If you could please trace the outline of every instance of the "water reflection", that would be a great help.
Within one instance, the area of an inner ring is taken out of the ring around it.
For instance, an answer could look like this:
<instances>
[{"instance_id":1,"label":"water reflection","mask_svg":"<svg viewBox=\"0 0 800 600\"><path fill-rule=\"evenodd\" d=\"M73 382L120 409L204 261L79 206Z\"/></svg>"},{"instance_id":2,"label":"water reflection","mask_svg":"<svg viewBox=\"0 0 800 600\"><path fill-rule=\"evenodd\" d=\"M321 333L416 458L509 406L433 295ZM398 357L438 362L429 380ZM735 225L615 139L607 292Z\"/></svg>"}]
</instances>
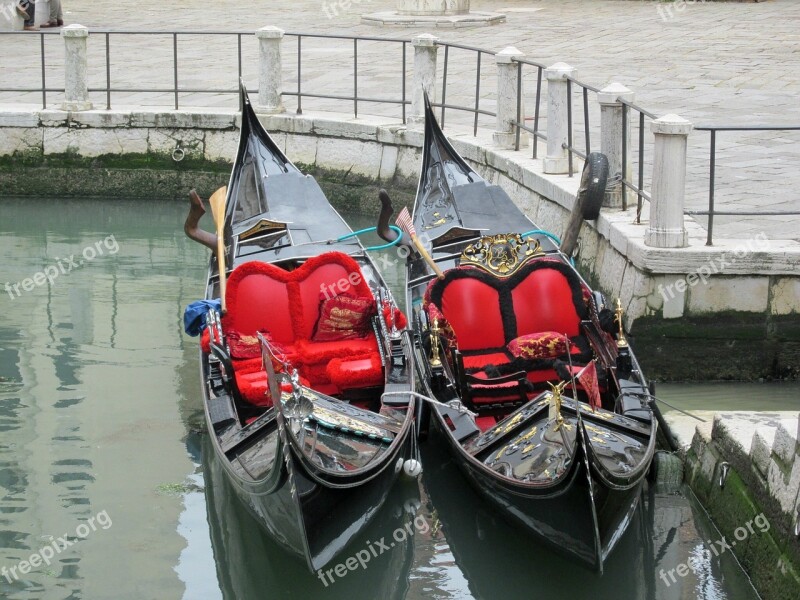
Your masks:
<instances>
[{"instance_id":1,"label":"water reflection","mask_svg":"<svg viewBox=\"0 0 800 600\"><path fill-rule=\"evenodd\" d=\"M755 598L751 587L731 556L705 557L706 541L720 539L690 495L646 495L633 525L612 556L602 578L549 552L499 519L470 488L434 438L422 447L426 469L419 484L408 480L394 489L378 517L340 560L374 545L420 517L427 525L343 577L328 586L270 541L230 490L209 450L200 403L196 342L181 333L182 306L201 295L208 252L182 237L183 203L3 200L0 204L0 285L19 282L113 234L120 251L99 257L49 283L13 296L0 289L3 319L0 325L0 567L11 568L78 524L105 509L114 523L108 530L98 530L16 581L0 577L0 597L15 600L86 598L91 600L159 598L260 600L264 598L489 598L612 598L616 599ZM694 572L667 586L658 574L686 562L691 555L703 558ZM388 281L402 286L400 269L386 273ZM669 387L670 401L681 395L679 387ZM709 400L693 388L690 396Z\"/></svg>"},{"instance_id":2,"label":"water reflection","mask_svg":"<svg viewBox=\"0 0 800 600\"><path fill-rule=\"evenodd\" d=\"M17 201L4 199L0 208L0 284L10 283L0 295L5 324L0 329L0 544L0 564L10 576L0 578L0 596L11 599L181 597L185 587L173 569L186 542L175 527L184 508L183 496L171 492L182 487L192 468L185 444L187 419L179 408L197 400L176 376L188 361L179 323L182 305L202 290L204 254L179 235L183 205L158 203L79 201ZM50 563L22 569L19 564L63 536L72 546L62 542ZM107 530L100 528L78 541L75 528L105 510L113 523ZM102 243L111 234L119 245L117 253ZM42 278L48 266L59 270L49 283Z\"/></svg>"}]
</instances>

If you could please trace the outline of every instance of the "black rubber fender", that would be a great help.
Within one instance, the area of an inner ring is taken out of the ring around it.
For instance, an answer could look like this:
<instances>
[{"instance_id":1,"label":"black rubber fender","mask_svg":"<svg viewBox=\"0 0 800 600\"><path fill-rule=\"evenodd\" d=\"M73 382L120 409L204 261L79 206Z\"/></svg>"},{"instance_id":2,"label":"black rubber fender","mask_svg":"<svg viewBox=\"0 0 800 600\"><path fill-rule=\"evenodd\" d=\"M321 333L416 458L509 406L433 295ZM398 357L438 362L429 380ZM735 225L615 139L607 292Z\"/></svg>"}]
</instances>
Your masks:
<instances>
[{"instance_id":1,"label":"black rubber fender","mask_svg":"<svg viewBox=\"0 0 800 600\"><path fill-rule=\"evenodd\" d=\"M583 205L583 213L582 215L585 220L596 220L599 216L605 193L609 171L609 166L608 159L604 154L597 152L592 152L588 156L583 169L579 191L578 194L585 194L585 199Z\"/></svg>"}]
</instances>

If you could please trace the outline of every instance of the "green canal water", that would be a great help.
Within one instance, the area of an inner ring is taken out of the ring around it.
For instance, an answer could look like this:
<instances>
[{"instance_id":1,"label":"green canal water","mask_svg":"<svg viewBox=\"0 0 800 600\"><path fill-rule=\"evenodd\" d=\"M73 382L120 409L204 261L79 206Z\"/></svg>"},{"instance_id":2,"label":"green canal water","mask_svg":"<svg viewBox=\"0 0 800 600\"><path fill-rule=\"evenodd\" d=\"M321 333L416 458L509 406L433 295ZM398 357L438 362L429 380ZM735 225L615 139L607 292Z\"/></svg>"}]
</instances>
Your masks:
<instances>
[{"instance_id":1,"label":"green canal water","mask_svg":"<svg viewBox=\"0 0 800 600\"><path fill-rule=\"evenodd\" d=\"M330 598L450 598L725 599L746 600L757 597L732 555L715 556L707 548L721 537L690 494L646 495L632 525L600 577L551 553L503 522L468 487L434 439L422 446L426 469L420 481L404 480L348 556L382 539L398 541L395 546L328 586L270 542L232 494L210 452L200 401L196 340L182 334L182 307L202 294L208 251L183 237L184 204L134 201L1 200L0 207L0 274L2 318L0 322L0 569L0 598L11 600L235 599ZM665 397L684 408L752 408L754 396L770 400L769 409L797 407L798 386L672 385L662 387ZM695 568L673 581L666 574L691 560ZM399 273L389 272L388 279L399 282Z\"/></svg>"}]
</instances>

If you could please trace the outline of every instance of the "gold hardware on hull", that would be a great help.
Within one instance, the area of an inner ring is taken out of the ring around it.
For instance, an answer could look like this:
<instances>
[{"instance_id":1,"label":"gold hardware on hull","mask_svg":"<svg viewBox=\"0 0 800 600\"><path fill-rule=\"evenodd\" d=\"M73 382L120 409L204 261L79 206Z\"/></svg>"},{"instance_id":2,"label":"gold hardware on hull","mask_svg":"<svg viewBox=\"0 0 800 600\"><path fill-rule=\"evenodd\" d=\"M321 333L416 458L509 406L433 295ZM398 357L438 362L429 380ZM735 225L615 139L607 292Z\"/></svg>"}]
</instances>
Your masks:
<instances>
[{"instance_id":1,"label":"gold hardware on hull","mask_svg":"<svg viewBox=\"0 0 800 600\"><path fill-rule=\"evenodd\" d=\"M622 316L623 316L623 311L620 299L617 297L616 302L615 320L617 321L619 329L617 342L617 346L621 348L623 347L627 347L628 343L625 337L624 332Z\"/></svg>"},{"instance_id":2,"label":"gold hardware on hull","mask_svg":"<svg viewBox=\"0 0 800 600\"><path fill-rule=\"evenodd\" d=\"M442 365L439 353L439 332L438 319L434 318L431 329L431 356L429 360L430 366L435 367L439 367Z\"/></svg>"}]
</instances>

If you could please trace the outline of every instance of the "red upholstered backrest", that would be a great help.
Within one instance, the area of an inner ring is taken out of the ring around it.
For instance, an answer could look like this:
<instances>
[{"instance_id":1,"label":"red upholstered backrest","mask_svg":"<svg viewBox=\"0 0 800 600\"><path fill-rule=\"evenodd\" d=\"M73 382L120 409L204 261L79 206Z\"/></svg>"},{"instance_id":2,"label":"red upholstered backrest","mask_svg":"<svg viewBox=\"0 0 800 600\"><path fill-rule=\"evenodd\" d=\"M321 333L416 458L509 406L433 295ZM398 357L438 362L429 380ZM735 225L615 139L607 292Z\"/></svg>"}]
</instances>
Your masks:
<instances>
[{"instance_id":1,"label":"red upholstered backrest","mask_svg":"<svg viewBox=\"0 0 800 600\"><path fill-rule=\"evenodd\" d=\"M226 292L227 312L223 320L223 328L227 331L236 331L244 335L253 335L260 330L268 330L275 341L279 343L289 343L295 340L292 324L287 284L290 279L290 273L280 268L270 264L253 261L241 265L234 270L229 279Z\"/></svg>"},{"instance_id":2,"label":"red upholstered backrest","mask_svg":"<svg viewBox=\"0 0 800 600\"><path fill-rule=\"evenodd\" d=\"M498 290L480 280L468 277L454 280L448 283L441 296L441 311L452 327L461 350L469 350L504 346L506 342L500 306Z\"/></svg>"},{"instance_id":3,"label":"red upholstered backrest","mask_svg":"<svg viewBox=\"0 0 800 600\"><path fill-rule=\"evenodd\" d=\"M331 297L344 293L357 297L372 299L372 294L356 261L346 255L339 253L329 253L310 259L297 271L296 290L290 288L290 295L294 298L296 293L300 309L295 314L295 333L298 338L310 339L319 315L320 298Z\"/></svg>"},{"instance_id":4,"label":"red upholstered backrest","mask_svg":"<svg viewBox=\"0 0 800 600\"><path fill-rule=\"evenodd\" d=\"M546 331L551 331L576 336L579 332L581 318L578 314L574 303L572 290L565 275L557 270L549 268L543 268L530 272L511 292L517 324L517 336Z\"/></svg>"},{"instance_id":5,"label":"red upholstered backrest","mask_svg":"<svg viewBox=\"0 0 800 600\"><path fill-rule=\"evenodd\" d=\"M529 263L505 279L472 267L459 267L448 272L443 280L433 280L424 298L437 307L454 331L458 349L465 350L499 348L518 336L546 331L552 331L571 336L579 336L581 319L588 317L583 291L584 286L575 272L561 261L543 259Z\"/></svg>"},{"instance_id":6,"label":"red upholstered backrest","mask_svg":"<svg viewBox=\"0 0 800 600\"><path fill-rule=\"evenodd\" d=\"M287 271L274 265L257 261L247 262L236 268L229 278L226 293L227 313L223 320L223 329L253 336L258 330L267 330L277 343L290 343L300 338L309 340L319 314L320 295L324 286L334 285L333 291L326 287L331 296L341 293L341 287L354 296L372 298L370 288L364 279L357 262L347 255L337 252L329 252L310 259L294 271Z\"/></svg>"}]
</instances>

